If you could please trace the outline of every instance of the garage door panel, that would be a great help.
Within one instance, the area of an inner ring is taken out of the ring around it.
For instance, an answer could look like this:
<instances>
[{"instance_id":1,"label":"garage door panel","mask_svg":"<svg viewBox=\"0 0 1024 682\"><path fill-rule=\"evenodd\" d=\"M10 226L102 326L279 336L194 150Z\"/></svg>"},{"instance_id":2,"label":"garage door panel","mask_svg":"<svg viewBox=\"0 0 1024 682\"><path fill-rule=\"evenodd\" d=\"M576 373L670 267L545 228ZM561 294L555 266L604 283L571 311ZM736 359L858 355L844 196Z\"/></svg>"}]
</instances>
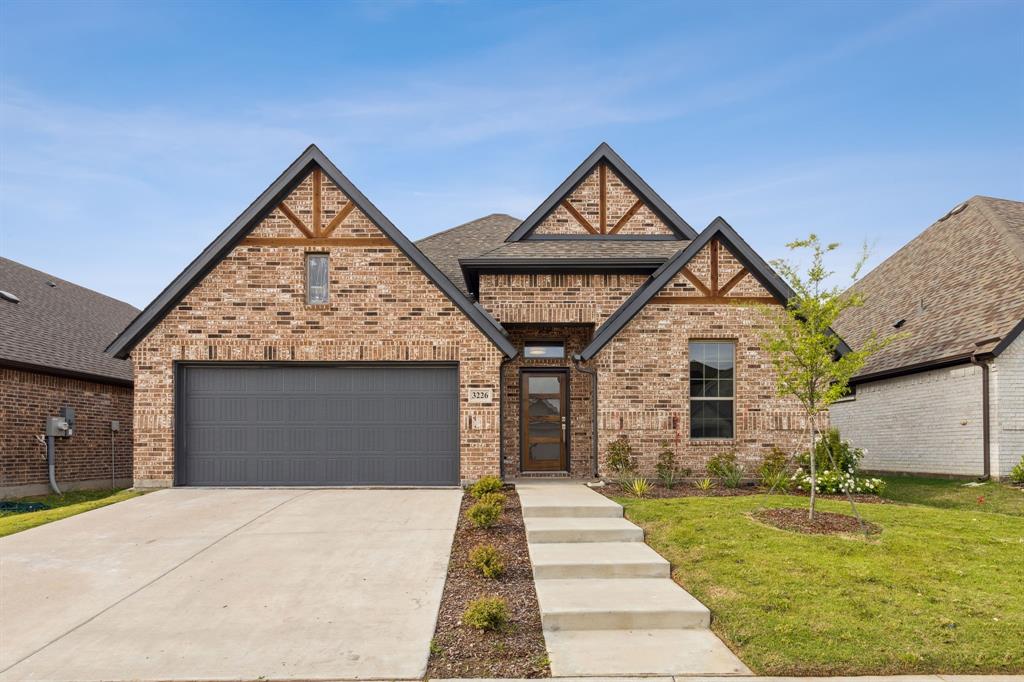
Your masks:
<instances>
[{"instance_id":1,"label":"garage door panel","mask_svg":"<svg viewBox=\"0 0 1024 682\"><path fill-rule=\"evenodd\" d=\"M402 365L384 366L287 366L267 364L239 366L193 365L183 368L179 404L183 410L179 462L182 469L182 482L189 485L447 485L458 483L458 376L456 367Z\"/></svg>"}]
</instances>

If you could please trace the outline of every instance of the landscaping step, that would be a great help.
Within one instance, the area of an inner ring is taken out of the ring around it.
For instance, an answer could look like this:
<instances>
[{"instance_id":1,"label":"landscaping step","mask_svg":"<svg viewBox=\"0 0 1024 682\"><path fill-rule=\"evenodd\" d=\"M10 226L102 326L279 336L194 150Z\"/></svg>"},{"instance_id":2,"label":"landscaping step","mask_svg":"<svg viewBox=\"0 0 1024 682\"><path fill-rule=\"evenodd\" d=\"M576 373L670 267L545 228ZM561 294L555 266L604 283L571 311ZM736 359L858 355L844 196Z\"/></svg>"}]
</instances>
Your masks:
<instances>
[{"instance_id":1,"label":"landscaping step","mask_svg":"<svg viewBox=\"0 0 1024 682\"><path fill-rule=\"evenodd\" d=\"M642 542L644 538L643 530L623 518L603 517L578 518L566 517L526 517L524 520L529 543L622 542Z\"/></svg>"},{"instance_id":2,"label":"landscaping step","mask_svg":"<svg viewBox=\"0 0 1024 682\"><path fill-rule=\"evenodd\" d=\"M697 629L656 629L652 630L545 630L545 638L553 677L582 676L651 675L752 675L751 671L709 630Z\"/></svg>"},{"instance_id":3,"label":"landscaping step","mask_svg":"<svg viewBox=\"0 0 1024 682\"><path fill-rule=\"evenodd\" d=\"M615 579L565 580L557 579L536 581L535 585L545 630L579 630L697 628L708 628L710 624L710 612L706 607L668 578L644 579Z\"/></svg>"},{"instance_id":4,"label":"landscaping step","mask_svg":"<svg viewBox=\"0 0 1024 682\"><path fill-rule=\"evenodd\" d=\"M521 500L523 519L538 517L565 517L588 518L602 517L619 518L623 516L622 507L613 501L590 490L586 486L579 484L542 482L544 483L517 482L516 487Z\"/></svg>"},{"instance_id":5,"label":"landscaping step","mask_svg":"<svg viewBox=\"0 0 1024 682\"><path fill-rule=\"evenodd\" d=\"M529 543L535 579L606 578L670 578L669 563L645 544L638 542L599 542L595 543Z\"/></svg>"}]
</instances>

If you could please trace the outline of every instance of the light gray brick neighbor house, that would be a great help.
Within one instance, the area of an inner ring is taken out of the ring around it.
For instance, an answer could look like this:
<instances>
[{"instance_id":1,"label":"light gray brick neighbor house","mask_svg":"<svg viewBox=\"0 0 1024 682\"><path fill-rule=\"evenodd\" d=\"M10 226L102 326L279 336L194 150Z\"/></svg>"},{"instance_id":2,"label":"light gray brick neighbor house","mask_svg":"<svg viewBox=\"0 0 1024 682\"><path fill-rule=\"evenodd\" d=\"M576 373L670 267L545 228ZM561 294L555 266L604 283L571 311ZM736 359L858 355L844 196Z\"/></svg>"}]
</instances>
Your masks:
<instances>
[{"instance_id":1,"label":"light gray brick neighbor house","mask_svg":"<svg viewBox=\"0 0 1024 682\"><path fill-rule=\"evenodd\" d=\"M668 442L685 464L699 471L710 456L733 450L749 465L776 446L793 451L805 429L797 404L775 394L773 372L758 333L772 316L744 302L780 306L792 292L721 217L698 233L607 145L602 143L526 220L493 214L412 243L318 148L311 146L179 275L114 341L108 351L134 365L134 476L138 485L451 485L485 475L591 477L604 471L608 444L623 435L631 440L644 470L650 474L662 442Z\"/></svg>"},{"instance_id":2,"label":"light gray brick neighbor house","mask_svg":"<svg viewBox=\"0 0 1024 682\"><path fill-rule=\"evenodd\" d=\"M830 418L845 439L867 451L862 465L870 470L975 477L1005 477L1024 454L1024 307L1024 203L978 196L963 202L873 270L853 287L867 297L864 307L847 310L835 329L854 349L872 330L908 332L907 336L872 357L854 381L854 395L832 407Z\"/></svg>"}]
</instances>

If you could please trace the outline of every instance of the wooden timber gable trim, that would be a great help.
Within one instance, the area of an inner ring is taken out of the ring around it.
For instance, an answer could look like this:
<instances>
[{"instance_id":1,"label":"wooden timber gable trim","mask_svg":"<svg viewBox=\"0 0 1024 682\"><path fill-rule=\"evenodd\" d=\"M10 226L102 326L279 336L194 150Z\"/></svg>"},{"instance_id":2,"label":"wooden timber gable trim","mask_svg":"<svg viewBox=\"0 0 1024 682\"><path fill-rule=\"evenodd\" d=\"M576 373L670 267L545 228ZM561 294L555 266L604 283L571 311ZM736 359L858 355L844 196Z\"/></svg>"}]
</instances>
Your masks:
<instances>
[{"instance_id":1,"label":"wooden timber gable trim","mask_svg":"<svg viewBox=\"0 0 1024 682\"><path fill-rule=\"evenodd\" d=\"M637 198L625 213L610 227L608 223L608 175L609 167L606 162L600 162L597 166L597 170L599 189L599 214L598 225L594 226L572 203L569 195L562 199L560 204L589 234L598 235L612 235L618 233L644 205L644 199ZM623 179L619 178L621 183L626 184ZM615 173L614 168L610 172Z\"/></svg>"},{"instance_id":2,"label":"wooden timber gable trim","mask_svg":"<svg viewBox=\"0 0 1024 682\"><path fill-rule=\"evenodd\" d=\"M680 272L702 295L698 296L682 296L660 293L652 298L651 303L658 304L726 304L730 303L752 305L762 304L766 305L782 303L775 296L728 296L727 293L748 276L749 272L746 267L741 268L724 286L719 287L719 260L722 250L719 239L711 239L708 245L710 258L709 282L705 283L687 266L681 267Z\"/></svg>"}]
</instances>

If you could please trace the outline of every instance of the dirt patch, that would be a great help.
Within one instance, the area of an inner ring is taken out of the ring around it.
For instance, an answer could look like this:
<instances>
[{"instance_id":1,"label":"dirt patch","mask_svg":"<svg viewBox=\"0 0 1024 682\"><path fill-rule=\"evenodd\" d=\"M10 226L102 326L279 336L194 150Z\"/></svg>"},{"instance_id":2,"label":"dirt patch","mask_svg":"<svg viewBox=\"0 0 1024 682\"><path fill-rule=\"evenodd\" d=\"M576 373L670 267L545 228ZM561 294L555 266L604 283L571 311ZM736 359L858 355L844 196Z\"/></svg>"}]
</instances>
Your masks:
<instances>
[{"instance_id":1,"label":"dirt patch","mask_svg":"<svg viewBox=\"0 0 1024 682\"><path fill-rule=\"evenodd\" d=\"M487 530L477 529L465 518L465 511L476 501L467 493L463 497L436 628L432 643L426 678L528 678L551 677L519 500L514 490L506 487L507 503L498 524ZM484 632L463 624L462 617L468 603L481 596L500 596L508 601L511 622L505 630L498 632ZM468 564L468 555L477 544L491 544L500 552L505 562L505 571L499 579L484 578Z\"/></svg>"},{"instance_id":2,"label":"dirt patch","mask_svg":"<svg viewBox=\"0 0 1024 682\"><path fill-rule=\"evenodd\" d=\"M709 490L702 490L695 487L693 483L689 482L680 483L669 489L660 484L652 482L650 491L646 497L652 499L665 499L691 497L725 497L767 494L768 489L757 486L743 486L739 488L726 488L718 484ZM632 495L616 482L606 482L605 486L593 489L610 498L619 497L631 497ZM892 502L877 495L854 494L853 498L856 503L885 504ZM848 501L846 495L817 494L816 499ZM777 491L773 494L807 498L810 494L796 491L790 492L782 492Z\"/></svg>"},{"instance_id":3,"label":"dirt patch","mask_svg":"<svg viewBox=\"0 0 1024 682\"><path fill-rule=\"evenodd\" d=\"M809 519L807 510L788 508L776 508L774 509L764 509L752 512L751 516L760 522L780 529L807 534L822 534L826 535L847 534L859 534L864 532L865 528L869 534L879 534L882 528L875 524L865 521L861 524L854 516L816 510L814 520Z\"/></svg>"}]
</instances>

